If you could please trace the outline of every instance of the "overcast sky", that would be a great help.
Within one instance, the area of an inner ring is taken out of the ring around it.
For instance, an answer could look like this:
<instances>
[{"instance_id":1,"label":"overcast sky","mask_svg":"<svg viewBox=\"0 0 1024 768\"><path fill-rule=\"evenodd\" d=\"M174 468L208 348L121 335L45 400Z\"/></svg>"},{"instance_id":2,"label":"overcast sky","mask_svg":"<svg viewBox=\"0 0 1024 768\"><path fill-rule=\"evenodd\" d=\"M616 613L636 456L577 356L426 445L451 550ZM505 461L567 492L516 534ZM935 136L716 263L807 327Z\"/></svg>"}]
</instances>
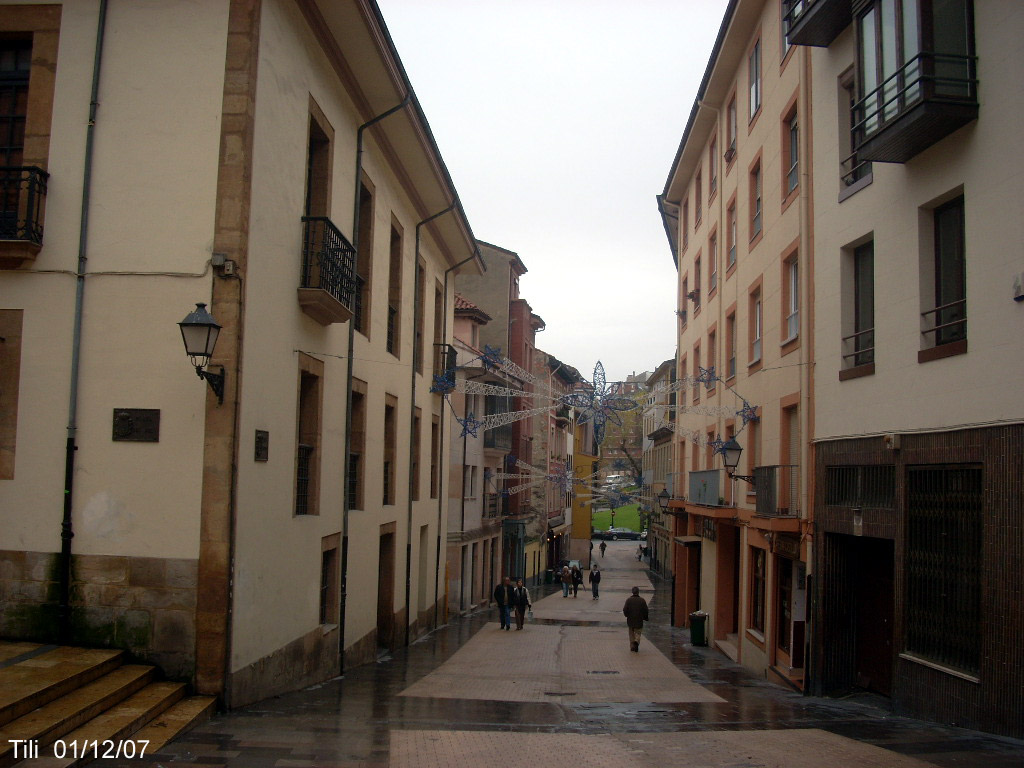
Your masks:
<instances>
[{"instance_id":1,"label":"overcast sky","mask_svg":"<svg viewBox=\"0 0 1024 768\"><path fill-rule=\"evenodd\" d=\"M675 268L654 197L662 191L722 19L726 0L377 0L477 238L518 253L529 270L521 282L521 295L547 323L536 344L591 378L596 361L602 361L610 381L653 368L675 354Z\"/></svg>"}]
</instances>

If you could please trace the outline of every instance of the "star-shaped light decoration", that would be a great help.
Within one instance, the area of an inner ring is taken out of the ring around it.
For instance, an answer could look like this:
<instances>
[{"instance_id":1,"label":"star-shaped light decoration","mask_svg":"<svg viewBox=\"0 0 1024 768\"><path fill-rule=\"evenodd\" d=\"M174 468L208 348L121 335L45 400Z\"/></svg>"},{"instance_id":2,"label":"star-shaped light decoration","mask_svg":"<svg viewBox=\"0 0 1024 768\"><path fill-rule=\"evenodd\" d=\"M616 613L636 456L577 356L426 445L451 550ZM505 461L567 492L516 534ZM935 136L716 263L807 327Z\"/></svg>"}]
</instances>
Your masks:
<instances>
[{"instance_id":1,"label":"star-shaped light decoration","mask_svg":"<svg viewBox=\"0 0 1024 768\"><path fill-rule=\"evenodd\" d=\"M715 439L708 442L708 447L712 448L713 455L725 454L724 446L727 442L722 440L720 435L716 435Z\"/></svg>"},{"instance_id":2,"label":"star-shaped light decoration","mask_svg":"<svg viewBox=\"0 0 1024 768\"><path fill-rule=\"evenodd\" d=\"M595 440L599 444L603 443L606 422L610 420L619 427L623 423L617 412L633 410L639 406L633 399L616 396L617 386L608 385L603 365L599 360L595 366L593 381L585 383L580 389L561 397L560 402L581 411L577 423L583 423L591 419L594 425Z\"/></svg>"},{"instance_id":3,"label":"star-shaped light decoration","mask_svg":"<svg viewBox=\"0 0 1024 768\"><path fill-rule=\"evenodd\" d=\"M493 370L498 368L503 364L504 360L500 349L494 348L485 344L484 352L479 358L486 370Z\"/></svg>"},{"instance_id":4,"label":"star-shaped light decoration","mask_svg":"<svg viewBox=\"0 0 1024 768\"><path fill-rule=\"evenodd\" d=\"M457 419L458 423L463 427L460 437L471 437L476 438L479 428L483 426L483 422L476 419L473 413L471 412L463 419Z\"/></svg>"},{"instance_id":5,"label":"star-shaped light decoration","mask_svg":"<svg viewBox=\"0 0 1024 768\"><path fill-rule=\"evenodd\" d=\"M742 419L744 428L749 422L755 421L759 421L759 417L757 413L757 407L744 400L743 403L743 407L737 413Z\"/></svg>"},{"instance_id":6,"label":"star-shaped light decoration","mask_svg":"<svg viewBox=\"0 0 1024 768\"><path fill-rule=\"evenodd\" d=\"M716 374L714 365L709 367L710 368L699 367L699 374L696 379L697 382L705 384L706 389L710 390L720 379Z\"/></svg>"},{"instance_id":7,"label":"star-shaped light decoration","mask_svg":"<svg viewBox=\"0 0 1024 768\"><path fill-rule=\"evenodd\" d=\"M573 492L574 487L579 481L572 468L566 467L561 470L553 472L547 475L545 479L558 487L563 494Z\"/></svg>"},{"instance_id":8,"label":"star-shaped light decoration","mask_svg":"<svg viewBox=\"0 0 1024 768\"><path fill-rule=\"evenodd\" d=\"M446 395L454 391L455 386L454 375L454 371L447 371L443 374L433 376L433 383L430 389L430 393L438 393Z\"/></svg>"}]
</instances>

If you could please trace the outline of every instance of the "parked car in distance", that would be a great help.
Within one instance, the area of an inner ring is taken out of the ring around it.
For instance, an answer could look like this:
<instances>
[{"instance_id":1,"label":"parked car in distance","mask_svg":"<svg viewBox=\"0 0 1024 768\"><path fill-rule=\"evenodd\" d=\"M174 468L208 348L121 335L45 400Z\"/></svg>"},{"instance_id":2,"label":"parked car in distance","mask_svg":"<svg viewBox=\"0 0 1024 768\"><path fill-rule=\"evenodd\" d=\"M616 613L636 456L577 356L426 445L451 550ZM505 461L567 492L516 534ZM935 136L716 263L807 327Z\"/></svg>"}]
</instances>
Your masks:
<instances>
[{"instance_id":1,"label":"parked car in distance","mask_svg":"<svg viewBox=\"0 0 1024 768\"><path fill-rule=\"evenodd\" d=\"M610 540L637 540L641 538L642 534L629 528L617 527L612 527L605 531L596 531L592 534L592 538Z\"/></svg>"}]
</instances>

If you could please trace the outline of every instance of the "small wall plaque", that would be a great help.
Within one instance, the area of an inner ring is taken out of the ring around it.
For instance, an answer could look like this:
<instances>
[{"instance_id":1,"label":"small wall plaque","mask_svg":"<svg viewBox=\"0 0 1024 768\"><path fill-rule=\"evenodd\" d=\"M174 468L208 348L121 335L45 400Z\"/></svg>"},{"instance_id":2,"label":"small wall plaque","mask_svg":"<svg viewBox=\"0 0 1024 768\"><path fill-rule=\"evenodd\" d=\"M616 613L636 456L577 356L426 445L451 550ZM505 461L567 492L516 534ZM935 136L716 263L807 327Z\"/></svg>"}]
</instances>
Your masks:
<instances>
[{"instance_id":1,"label":"small wall plaque","mask_svg":"<svg viewBox=\"0 0 1024 768\"><path fill-rule=\"evenodd\" d=\"M159 442L160 409L138 409L115 408L113 412L112 441Z\"/></svg>"},{"instance_id":2,"label":"small wall plaque","mask_svg":"<svg viewBox=\"0 0 1024 768\"><path fill-rule=\"evenodd\" d=\"M255 443L254 460L258 462L267 462L269 459L269 431L263 430L255 430Z\"/></svg>"}]
</instances>

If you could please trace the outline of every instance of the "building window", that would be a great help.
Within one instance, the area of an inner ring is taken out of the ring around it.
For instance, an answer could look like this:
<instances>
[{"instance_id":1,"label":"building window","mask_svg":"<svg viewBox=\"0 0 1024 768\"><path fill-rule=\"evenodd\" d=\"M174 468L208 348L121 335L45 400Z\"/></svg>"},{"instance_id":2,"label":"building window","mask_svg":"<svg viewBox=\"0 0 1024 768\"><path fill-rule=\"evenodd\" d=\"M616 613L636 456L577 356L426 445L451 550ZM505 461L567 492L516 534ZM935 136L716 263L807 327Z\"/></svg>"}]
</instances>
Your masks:
<instances>
[{"instance_id":1,"label":"building window","mask_svg":"<svg viewBox=\"0 0 1024 768\"><path fill-rule=\"evenodd\" d=\"M713 370L716 365L716 350L717 334L716 330L710 330L708 334L707 365L707 370ZM709 394L714 394L715 382L716 381L712 380L708 389Z\"/></svg>"},{"instance_id":2,"label":"building window","mask_svg":"<svg viewBox=\"0 0 1024 768\"><path fill-rule=\"evenodd\" d=\"M717 136L711 139L709 150L708 164L709 172L709 188L708 192L709 202L713 197L717 190L718 174L717 151Z\"/></svg>"},{"instance_id":3,"label":"building window","mask_svg":"<svg viewBox=\"0 0 1024 768\"><path fill-rule=\"evenodd\" d=\"M366 434L366 383L353 378L351 397L352 403L349 425L350 434L349 441L350 445L348 483L348 503L349 509L364 510L364 461Z\"/></svg>"},{"instance_id":4,"label":"building window","mask_svg":"<svg viewBox=\"0 0 1024 768\"><path fill-rule=\"evenodd\" d=\"M934 210L934 307L926 310L922 314L924 322L925 347L939 346L967 339L965 242L965 224L964 197L960 196ZM935 340L929 344L929 337Z\"/></svg>"},{"instance_id":5,"label":"building window","mask_svg":"<svg viewBox=\"0 0 1024 768\"><path fill-rule=\"evenodd\" d=\"M727 270L732 268L736 264L737 252L737 225L736 204L734 199L729 205L727 212L727 245L728 249L727 256Z\"/></svg>"},{"instance_id":6,"label":"building window","mask_svg":"<svg viewBox=\"0 0 1024 768\"><path fill-rule=\"evenodd\" d=\"M411 458L411 497L412 501L418 501L420 497L420 472L421 444L422 431L421 426L421 409L417 407L414 410L412 435Z\"/></svg>"},{"instance_id":7,"label":"building window","mask_svg":"<svg viewBox=\"0 0 1024 768\"><path fill-rule=\"evenodd\" d=\"M443 373L443 369L439 369L443 352L442 344L445 342L442 337L443 333L444 303L444 296L442 284L435 280L434 303L433 332L433 354L432 369L435 374L439 374Z\"/></svg>"},{"instance_id":8,"label":"building window","mask_svg":"<svg viewBox=\"0 0 1024 768\"><path fill-rule=\"evenodd\" d=\"M933 662L973 674L979 671L981 647L981 598L983 555L983 470L979 466L909 467L907 474L906 575L906 650Z\"/></svg>"},{"instance_id":9,"label":"building window","mask_svg":"<svg viewBox=\"0 0 1024 768\"><path fill-rule=\"evenodd\" d=\"M0 309L0 479L13 479L15 475L15 456L16 446L22 336L23 309Z\"/></svg>"},{"instance_id":10,"label":"building window","mask_svg":"<svg viewBox=\"0 0 1024 768\"><path fill-rule=\"evenodd\" d=\"M319 624L335 625L339 624L340 610L340 582L339 551L338 546L340 538L339 533L322 539L322 554L319 597Z\"/></svg>"},{"instance_id":11,"label":"building window","mask_svg":"<svg viewBox=\"0 0 1024 768\"><path fill-rule=\"evenodd\" d=\"M784 335L783 343L793 340L799 335L799 270L797 257L794 255L783 263L784 278L783 285Z\"/></svg>"},{"instance_id":12,"label":"building window","mask_svg":"<svg viewBox=\"0 0 1024 768\"><path fill-rule=\"evenodd\" d=\"M700 344L699 342L694 346L693 353L693 363L694 361L693 371L695 378L700 376L701 362L701 355ZM701 387L699 383L696 383L693 388L693 396L692 401L695 406L699 402L701 394Z\"/></svg>"},{"instance_id":13,"label":"building window","mask_svg":"<svg viewBox=\"0 0 1024 768\"><path fill-rule=\"evenodd\" d=\"M701 297L700 292L702 272L701 269L701 259L699 255L695 260L694 265L694 290L692 295L692 299L694 303L694 309L695 313L701 308Z\"/></svg>"},{"instance_id":14,"label":"building window","mask_svg":"<svg viewBox=\"0 0 1024 768\"><path fill-rule=\"evenodd\" d=\"M787 0L780 0L780 18L781 40L781 58L784 60L790 49L792 47L788 39L791 18L787 10L788 3Z\"/></svg>"},{"instance_id":15,"label":"building window","mask_svg":"<svg viewBox=\"0 0 1024 768\"><path fill-rule=\"evenodd\" d=\"M384 505L394 505L396 501L396 476L397 472L396 459L397 425L397 398L389 394L385 396L386 400L384 411L384 451L383 474L382 501Z\"/></svg>"},{"instance_id":16,"label":"building window","mask_svg":"<svg viewBox=\"0 0 1024 768\"><path fill-rule=\"evenodd\" d=\"M726 163L731 162L735 157L737 149L737 104L735 94L729 101L727 109L727 136L728 146L725 155Z\"/></svg>"},{"instance_id":17,"label":"building window","mask_svg":"<svg viewBox=\"0 0 1024 768\"><path fill-rule=\"evenodd\" d=\"M783 121L783 169L785 174L784 181L784 199L797 188L799 181L799 134L796 105Z\"/></svg>"},{"instance_id":18,"label":"building window","mask_svg":"<svg viewBox=\"0 0 1024 768\"><path fill-rule=\"evenodd\" d=\"M765 630L766 569L766 553L763 548L750 547L751 567L750 627L763 635Z\"/></svg>"},{"instance_id":19,"label":"building window","mask_svg":"<svg viewBox=\"0 0 1024 768\"><path fill-rule=\"evenodd\" d=\"M750 308L750 337L749 360L750 364L754 364L762 360L762 333L763 325L761 292L759 288L749 296Z\"/></svg>"},{"instance_id":20,"label":"building window","mask_svg":"<svg viewBox=\"0 0 1024 768\"><path fill-rule=\"evenodd\" d=\"M682 250L685 251L688 246L688 240L689 202L687 198L682 204L680 225L681 227L681 232Z\"/></svg>"},{"instance_id":21,"label":"building window","mask_svg":"<svg viewBox=\"0 0 1024 768\"><path fill-rule=\"evenodd\" d=\"M750 240L752 241L762 232L762 178L760 161L758 161L750 172L750 197L751 201L750 208L751 212L750 229Z\"/></svg>"},{"instance_id":22,"label":"building window","mask_svg":"<svg viewBox=\"0 0 1024 768\"><path fill-rule=\"evenodd\" d=\"M702 181L702 171L698 170L695 180L695 193L694 216L694 228L696 229L699 225L702 219L702 190L703 186Z\"/></svg>"},{"instance_id":23,"label":"building window","mask_svg":"<svg viewBox=\"0 0 1024 768\"><path fill-rule=\"evenodd\" d=\"M683 297L682 304L684 308L681 312L680 320L683 327L687 326L687 318L688 314L686 308L686 301L690 298L688 277L684 277L682 284L682 293Z\"/></svg>"},{"instance_id":24,"label":"building window","mask_svg":"<svg viewBox=\"0 0 1024 768\"><path fill-rule=\"evenodd\" d=\"M826 466L825 483L825 503L829 506L894 509L895 505L895 467L891 465L866 465L862 466Z\"/></svg>"},{"instance_id":25,"label":"building window","mask_svg":"<svg viewBox=\"0 0 1024 768\"><path fill-rule=\"evenodd\" d=\"M354 329L370 339L370 317L372 290L372 265L374 206L374 191L367 183L360 183L360 197L356 267L356 284L354 315Z\"/></svg>"},{"instance_id":26,"label":"building window","mask_svg":"<svg viewBox=\"0 0 1024 768\"><path fill-rule=\"evenodd\" d=\"M391 229L390 242L389 275L388 304L386 346L387 351L396 357L400 357L400 343L402 280L402 252L403 248L402 235L398 228L393 225Z\"/></svg>"},{"instance_id":27,"label":"building window","mask_svg":"<svg viewBox=\"0 0 1024 768\"><path fill-rule=\"evenodd\" d=\"M430 479L430 499L438 499L439 487L440 441L440 421L438 415L432 415L431 434L431 456Z\"/></svg>"},{"instance_id":28,"label":"building window","mask_svg":"<svg viewBox=\"0 0 1024 768\"><path fill-rule=\"evenodd\" d=\"M852 296L846 292L852 303L852 333L843 337L843 368L849 368L874 363L874 309L873 240L856 247L852 255Z\"/></svg>"},{"instance_id":29,"label":"building window","mask_svg":"<svg viewBox=\"0 0 1024 768\"><path fill-rule=\"evenodd\" d=\"M717 231L712 233L709 239L709 299L716 290L718 285L718 272L717 268L718 256L718 238Z\"/></svg>"},{"instance_id":30,"label":"building window","mask_svg":"<svg viewBox=\"0 0 1024 768\"><path fill-rule=\"evenodd\" d=\"M416 271L414 322L414 345L413 354L415 371L422 375L423 371L423 362L425 354L425 338L424 333L425 317L426 271L425 264L422 260L418 260Z\"/></svg>"},{"instance_id":31,"label":"building window","mask_svg":"<svg viewBox=\"0 0 1024 768\"><path fill-rule=\"evenodd\" d=\"M751 122L759 111L761 104L761 54L760 39L755 43L748 60L749 88L749 115Z\"/></svg>"},{"instance_id":32,"label":"building window","mask_svg":"<svg viewBox=\"0 0 1024 768\"><path fill-rule=\"evenodd\" d=\"M299 385L297 415L297 445L295 475L294 514L299 515L315 515L319 513L319 495L321 431L323 362L299 352Z\"/></svg>"},{"instance_id":33,"label":"building window","mask_svg":"<svg viewBox=\"0 0 1024 768\"><path fill-rule=\"evenodd\" d=\"M842 158L840 167L841 181L840 199L844 198L843 192L852 187L863 179L869 179L872 171L871 162L859 159L855 146L853 126L851 117L857 100L854 70L852 66L838 78L839 119L838 133L840 154ZM853 194L857 189L853 189L846 194ZM869 181L857 187L868 185Z\"/></svg>"},{"instance_id":34,"label":"building window","mask_svg":"<svg viewBox=\"0 0 1024 768\"><path fill-rule=\"evenodd\" d=\"M736 374L736 320L735 311L726 316L726 378L731 380Z\"/></svg>"}]
</instances>

